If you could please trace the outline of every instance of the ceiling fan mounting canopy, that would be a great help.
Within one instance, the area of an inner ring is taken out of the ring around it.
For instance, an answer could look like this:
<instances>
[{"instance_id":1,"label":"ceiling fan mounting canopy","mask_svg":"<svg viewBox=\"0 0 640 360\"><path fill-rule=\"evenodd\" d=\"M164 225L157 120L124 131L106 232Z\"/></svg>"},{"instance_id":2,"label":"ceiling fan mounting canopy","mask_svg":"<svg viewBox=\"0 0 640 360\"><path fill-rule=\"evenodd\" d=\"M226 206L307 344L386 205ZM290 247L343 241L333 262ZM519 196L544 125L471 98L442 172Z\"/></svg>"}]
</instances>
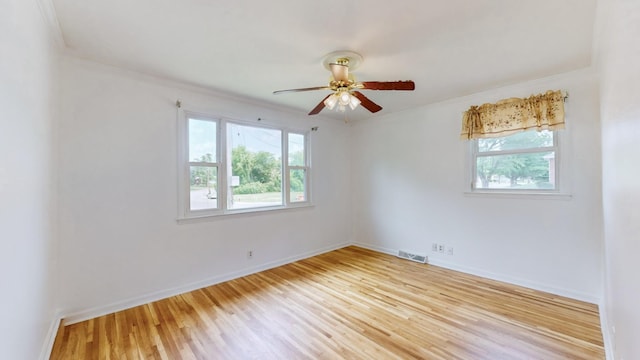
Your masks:
<instances>
[{"instance_id":1,"label":"ceiling fan mounting canopy","mask_svg":"<svg viewBox=\"0 0 640 360\"><path fill-rule=\"evenodd\" d=\"M356 52L345 50L341 50L339 51L335 51L328 54L324 56L322 63L325 69L331 71L330 64L335 63L339 64L346 61L346 65L352 70L356 69L361 65L364 60L362 56Z\"/></svg>"},{"instance_id":2,"label":"ceiling fan mounting canopy","mask_svg":"<svg viewBox=\"0 0 640 360\"><path fill-rule=\"evenodd\" d=\"M363 94L356 90L406 90L410 91L416 89L413 80L385 82L375 81L356 82L355 77L349 72L359 66L363 61L362 56L354 52L344 50L333 52L325 56L323 62L323 66L330 71L332 75L328 85L315 87L281 90L273 92L277 94L288 92L297 92L317 90L331 90L333 93L326 96L308 115L313 115L317 114L325 107L332 109L339 103L338 110L345 111L347 104L351 109L355 109L359 105L361 105L372 113L382 110L382 107L372 101Z\"/></svg>"}]
</instances>

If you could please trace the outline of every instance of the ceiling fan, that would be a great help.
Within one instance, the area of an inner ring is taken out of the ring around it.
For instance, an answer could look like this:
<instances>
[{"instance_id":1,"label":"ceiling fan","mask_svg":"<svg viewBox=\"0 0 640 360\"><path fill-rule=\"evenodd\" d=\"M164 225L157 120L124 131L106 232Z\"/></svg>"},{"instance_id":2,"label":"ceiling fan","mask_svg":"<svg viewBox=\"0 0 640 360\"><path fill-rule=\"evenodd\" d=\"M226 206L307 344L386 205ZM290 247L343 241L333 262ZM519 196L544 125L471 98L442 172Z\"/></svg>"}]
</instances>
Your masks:
<instances>
[{"instance_id":1,"label":"ceiling fan","mask_svg":"<svg viewBox=\"0 0 640 360\"><path fill-rule=\"evenodd\" d=\"M274 91L274 95L289 92L299 92L319 90L330 90L333 92L328 95L314 108L310 111L308 115L313 115L317 114L326 107L332 110L335 108L339 111L343 112L348 108L355 109L359 104L374 114L383 108L372 101L358 90L406 90L410 91L415 89L415 83L412 81L369 81L357 82L350 71L356 68L362 61L362 56L356 53L348 51L338 51L330 54L325 57L323 64L331 73L331 77L328 85L314 87L282 90Z\"/></svg>"}]
</instances>

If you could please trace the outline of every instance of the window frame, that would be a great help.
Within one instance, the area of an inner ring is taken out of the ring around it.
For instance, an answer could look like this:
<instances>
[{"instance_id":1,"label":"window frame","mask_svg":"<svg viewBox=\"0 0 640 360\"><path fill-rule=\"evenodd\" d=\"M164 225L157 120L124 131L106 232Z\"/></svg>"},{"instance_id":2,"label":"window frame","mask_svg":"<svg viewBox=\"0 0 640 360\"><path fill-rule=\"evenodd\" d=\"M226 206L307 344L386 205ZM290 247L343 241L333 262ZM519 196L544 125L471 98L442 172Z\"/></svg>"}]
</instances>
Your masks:
<instances>
[{"instance_id":1,"label":"window frame","mask_svg":"<svg viewBox=\"0 0 640 360\"><path fill-rule=\"evenodd\" d=\"M283 135L283 143L286 143L286 150L284 150L282 154L286 154L286 161L283 161L285 170L284 171L284 176L283 183L287 183L285 189L287 189L285 196L287 204L303 205L306 203L310 203L311 199L310 184L310 168L309 145L309 132L288 131L284 137ZM304 153L303 155L304 165L289 165L289 134L302 135L304 140ZM298 201L292 201L290 197L291 195L291 170L304 170L305 175L304 178L304 200Z\"/></svg>"},{"instance_id":2,"label":"window frame","mask_svg":"<svg viewBox=\"0 0 640 360\"><path fill-rule=\"evenodd\" d=\"M479 139L473 139L468 141L467 162L467 188L464 194L473 195L495 195L499 196L504 195L541 196L561 196L566 198L570 198L566 190L567 169L563 159L565 151L565 142L561 131L555 130L547 130L553 133L553 145L545 147L538 147L514 149L483 152L479 152ZM478 181L477 170L477 161L478 157L536 153L537 153L554 152L554 173L555 189L540 189L530 188L526 189L518 188L513 189L507 188L479 188L476 186Z\"/></svg>"},{"instance_id":3,"label":"window frame","mask_svg":"<svg viewBox=\"0 0 640 360\"><path fill-rule=\"evenodd\" d=\"M311 173L310 131L306 130L253 122L188 110L189 109L179 109L177 138L178 146L178 221L244 214L251 214L296 208L312 206ZM281 186L282 204L267 206L235 209L229 208L229 200L232 161L231 156L231 150L228 146L228 124L251 127L278 130L281 136L281 154L280 158L281 174ZM207 167L217 167L217 209L192 210L190 202L190 166L199 166L200 162L194 162L189 159L189 119L208 121L216 122L216 163L205 163ZM305 201L290 201L290 169L299 168L298 166L290 166L288 159L288 134L304 135L304 154L305 166L300 168L305 168Z\"/></svg>"}]
</instances>

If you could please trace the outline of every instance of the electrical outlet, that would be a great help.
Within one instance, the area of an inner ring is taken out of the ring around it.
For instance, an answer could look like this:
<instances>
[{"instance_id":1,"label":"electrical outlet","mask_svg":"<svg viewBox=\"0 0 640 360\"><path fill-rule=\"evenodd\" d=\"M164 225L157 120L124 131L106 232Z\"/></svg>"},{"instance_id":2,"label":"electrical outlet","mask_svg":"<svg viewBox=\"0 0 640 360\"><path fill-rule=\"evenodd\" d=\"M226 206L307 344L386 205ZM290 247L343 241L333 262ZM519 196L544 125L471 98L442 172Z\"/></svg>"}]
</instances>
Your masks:
<instances>
[{"instance_id":1,"label":"electrical outlet","mask_svg":"<svg viewBox=\"0 0 640 360\"><path fill-rule=\"evenodd\" d=\"M438 252L440 253L444 253L445 251L445 246L441 244L438 244Z\"/></svg>"},{"instance_id":2,"label":"electrical outlet","mask_svg":"<svg viewBox=\"0 0 640 360\"><path fill-rule=\"evenodd\" d=\"M448 247L447 250L447 254L449 255L453 255L453 247Z\"/></svg>"},{"instance_id":3,"label":"electrical outlet","mask_svg":"<svg viewBox=\"0 0 640 360\"><path fill-rule=\"evenodd\" d=\"M253 250L249 250L247 253L247 257L248 259L252 259L253 257Z\"/></svg>"},{"instance_id":4,"label":"electrical outlet","mask_svg":"<svg viewBox=\"0 0 640 360\"><path fill-rule=\"evenodd\" d=\"M432 246L432 250L433 252L437 252L438 250L438 245L437 243L433 243Z\"/></svg>"}]
</instances>

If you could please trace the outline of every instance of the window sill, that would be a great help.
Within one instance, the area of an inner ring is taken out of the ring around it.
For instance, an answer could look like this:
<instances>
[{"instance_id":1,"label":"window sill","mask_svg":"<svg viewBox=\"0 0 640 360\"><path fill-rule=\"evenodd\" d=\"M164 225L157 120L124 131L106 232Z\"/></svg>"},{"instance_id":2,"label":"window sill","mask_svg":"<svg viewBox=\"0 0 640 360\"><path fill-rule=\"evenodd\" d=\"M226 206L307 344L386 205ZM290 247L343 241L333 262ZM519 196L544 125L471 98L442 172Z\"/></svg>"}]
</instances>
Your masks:
<instances>
[{"instance_id":1,"label":"window sill","mask_svg":"<svg viewBox=\"0 0 640 360\"><path fill-rule=\"evenodd\" d=\"M316 206L312 203L306 203L300 204L291 205L286 207L282 206L233 210L229 210L224 213L209 214L186 217L180 217L176 220L178 224L186 224L206 222L232 218L248 217L262 215L266 213L277 213L297 210L308 209Z\"/></svg>"},{"instance_id":2,"label":"window sill","mask_svg":"<svg viewBox=\"0 0 640 360\"><path fill-rule=\"evenodd\" d=\"M492 198L517 199L524 199L547 200L559 200L568 201L572 199L572 195L567 193L552 193L546 192L542 193L534 192L519 192L497 191L474 191L472 192L468 191L463 193L465 197Z\"/></svg>"}]
</instances>

